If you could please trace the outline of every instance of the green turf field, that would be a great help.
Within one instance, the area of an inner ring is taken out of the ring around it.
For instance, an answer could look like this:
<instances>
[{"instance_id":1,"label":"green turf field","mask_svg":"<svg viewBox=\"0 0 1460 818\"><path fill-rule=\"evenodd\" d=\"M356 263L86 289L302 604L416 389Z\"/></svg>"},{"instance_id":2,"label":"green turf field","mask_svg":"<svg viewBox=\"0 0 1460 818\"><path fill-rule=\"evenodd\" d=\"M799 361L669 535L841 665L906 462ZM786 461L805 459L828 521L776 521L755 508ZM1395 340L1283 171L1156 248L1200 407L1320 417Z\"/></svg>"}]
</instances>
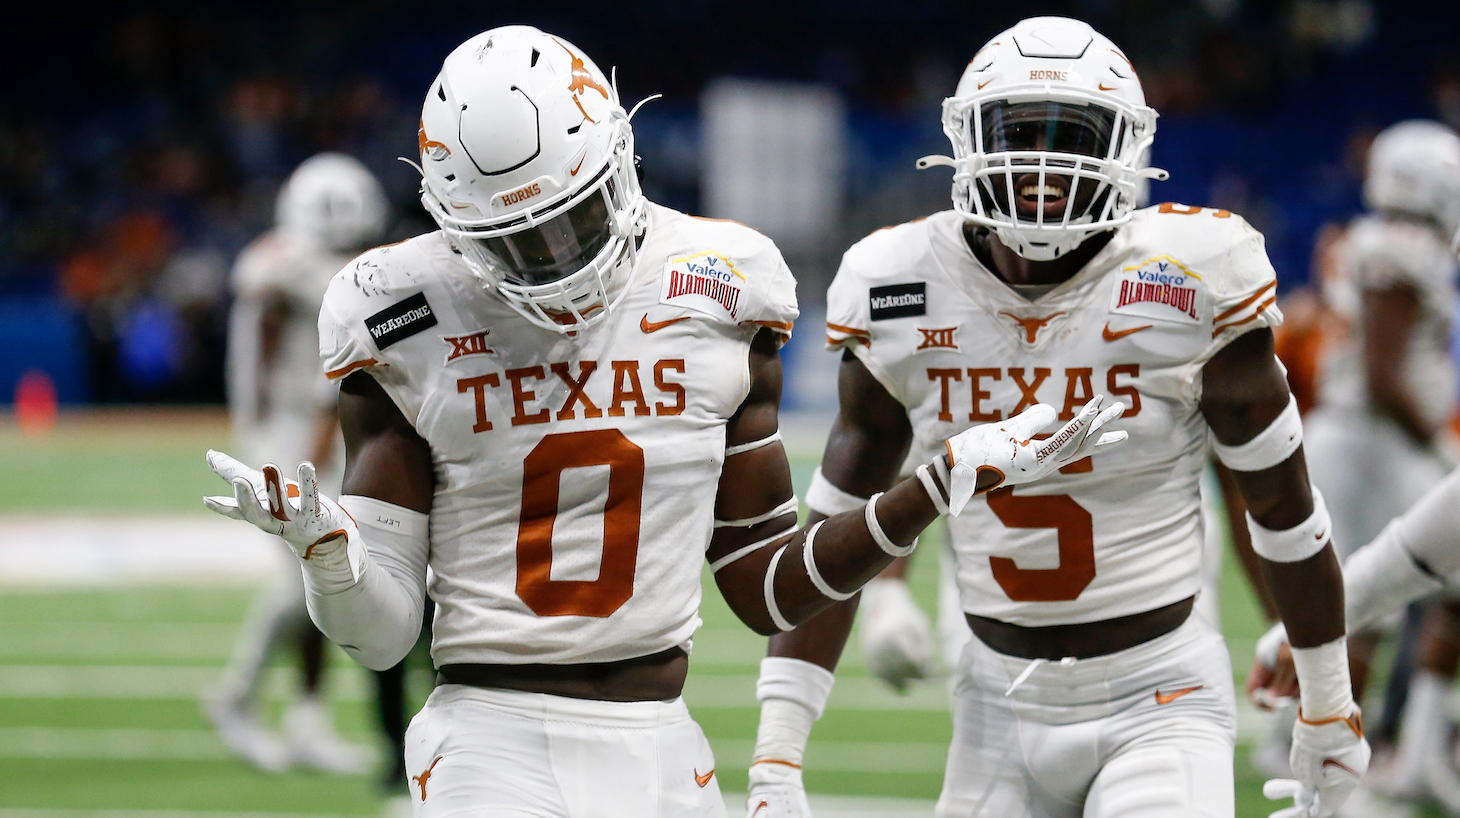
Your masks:
<instances>
[{"instance_id":1,"label":"green turf field","mask_svg":"<svg viewBox=\"0 0 1460 818\"><path fill-rule=\"evenodd\" d=\"M231 760L200 714L195 695L222 667L253 592L246 588L156 586L67 589L6 586L0 579L0 818L159 814L175 818L188 813L377 814L381 803L374 778L332 777L314 773L264 774ZM228 444L221 413L70 418L46 440L26 439L0 422L0 515L203 514L198 497L223 486L202 464L203 448ZM840 669L829 712L817 725L807 757L806 781L812 792L934 800L941 784L944 751L951 734L944 683L938 680L899 697L867 677L854 647ZM752 688L765 641L738 624L708 582L703 630L697 637L686 699L715 747L721 788L742 793L758 717ZM336 651L329 683L341 732L361 742L374 741L366 674ZM1223 582L1223 617L1240 683L1262 624L1235 565L1228 565ZM1266 816L1271 810L1241 746L1238 752L1238 816ZM914 565L912 584L931 614L937 561L925 553ZM271 685L273 709L290 687L292 670L280 665ZM801 452L795 462L798 486L805 487L814 461ZM424 695L430 678L422 669L415 693Z\"/></svg>"}]
</instances>

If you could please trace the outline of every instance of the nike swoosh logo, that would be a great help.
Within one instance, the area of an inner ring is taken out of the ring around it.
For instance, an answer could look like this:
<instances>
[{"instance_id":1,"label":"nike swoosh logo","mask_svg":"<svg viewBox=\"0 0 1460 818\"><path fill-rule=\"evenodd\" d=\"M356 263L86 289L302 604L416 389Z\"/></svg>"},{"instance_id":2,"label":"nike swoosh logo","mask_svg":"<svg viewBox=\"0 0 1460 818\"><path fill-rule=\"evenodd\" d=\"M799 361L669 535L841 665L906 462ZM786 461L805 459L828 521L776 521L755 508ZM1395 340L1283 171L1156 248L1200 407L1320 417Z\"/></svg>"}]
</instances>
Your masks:
<instances>
[{"instance_id":1,"label":"nike swoosh logo","mask_svg":"<svg viewBox=\"0 0 1460 818\"><path fill-rule=\"evenodd\" d=\"M1162 706L1167 705L1184 696L1202 689L1205 686L1196 686L1176 691L1169 694L1162 694L1158 689L1155 693L1155 697L1157 704Z\"/></svg>"},{"instance_id":2,"label":"nike swoosh logo","mask_svg":"<svg viewBox=\"0 0 1460 818\"><path fill-rule=\"evenodd\" d=\"M977 90L981 90L993 81L993 78L992 78L982 83L977 86Z\"/></svg>"},{"instance_id":3,"label":"nike swoosh logo","mask_svg":"<svg viewBox=\"0 0 1460 818\"><path fill-rule=\"evenodd\" d=\"M703 775L698 774L697 767L694 771L694 777L698 786L702 788L706 786L714 775L715 771L713 768L707 773Z\"/></svg>"},{"instance_id":4,"label":"nike swoosh logo","mask_svg":"<svg viewBox=\"0 0 1460 818\"><path fill-rule=\"evenodd\" d=\"M645 334L656 332L673 324L683 321L688 320L691 316L683 316L659 322L650 322L646 313L641 320L640 328Z\"/></svg>"},{"instance_id":5,"label":"nike swoosh logo","mask_svg":"<svg viewBox=\"0 0 1460 818\"><path fill-rule=\"evenodd\" d=\"M1349 767L1334 759L1330 758L1326 758L1322 763L1321 767L1326 770L1327 768L1332 767L1339 769L1357 779L1361 778L1361 775Z\"/></svg>"},{"instance_id":6,"label":"nike swoosh logo","mask_svg":"<svg viewBox=\"0 0 1460 818\"><path fill-rule=\"evenodd\" d=\"M762 810L767 810L768 812L769 806L768 801L762 799L756 806L751 814L750 818L755 818L761 814Z\"/></svg>"},{"instance_id":7,"label":"nike swoosh logo","mask_svg":"<svg viewBox=\"0 0 1460 818\"><path fill-rule=\"evenodd\" d=\"M586 154L585 157L580 160L577 166L570 171L570 176L576 176L583 163L586 159Z\"/></svg>"},{"instance_id":8,"label":"nike swoosh logo","mask_svg":"<svg viewBox=\"0 0 1460 818\"><path fill-rule=\"evenodd\" d=\"M1153 327L1153 325L1144 325L1123 330L1113 332L1107 323L1103 329L1102 334L1103 340L1107 342L1113 342L1127 336Z\"/></svg>"},{"instance_id":9,"label":"nike swoosh logo","mask_svg":"<svg viewBox=\"0 0 1460 818\"><path fill-rule=\"evenodd\" d=\"M1115 87L1109 87L1105 86L1103 82L1098 84L1098 89L1104 91L1111 91L1118 89Z\"/></svg>"}]
</instances>

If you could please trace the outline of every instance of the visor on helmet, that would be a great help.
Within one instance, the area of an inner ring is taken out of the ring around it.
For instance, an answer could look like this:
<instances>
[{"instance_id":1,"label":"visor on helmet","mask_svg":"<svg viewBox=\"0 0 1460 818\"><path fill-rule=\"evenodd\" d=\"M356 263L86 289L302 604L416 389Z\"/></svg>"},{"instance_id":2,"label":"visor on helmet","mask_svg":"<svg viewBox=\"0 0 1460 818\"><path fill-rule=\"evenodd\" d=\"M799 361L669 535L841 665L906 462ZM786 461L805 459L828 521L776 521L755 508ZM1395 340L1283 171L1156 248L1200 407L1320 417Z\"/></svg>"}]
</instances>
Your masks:
<instances>
[{"instance_id":1,"label":"visor on helmet","mask_svg":"<svg viewBox=\"0 0 1460 818\"><path fill-rule=\"evenodd\" d=\"M561 280L588 266L604 248L613 235L612 212L606 185L567 209L538 224L511 233L484 238L457 238L461 250L474 256L476 261L498 273L508 282L528 286L546 284Z\"/></svg>"},{"instance_id":2,"label":"visor on helmet","mask_svg":"<svg viewBox=\"0 0 1460 818\"><path fill-rule=\"evenodd\" d=\"M1094 105L1037 101L1016 103L992 102L982 107L981 115L983 152L987 154L1011 151L1044 151L1100 158L1108 157L1117 117L1114 111Z\"/></svg>"}]
</instances>

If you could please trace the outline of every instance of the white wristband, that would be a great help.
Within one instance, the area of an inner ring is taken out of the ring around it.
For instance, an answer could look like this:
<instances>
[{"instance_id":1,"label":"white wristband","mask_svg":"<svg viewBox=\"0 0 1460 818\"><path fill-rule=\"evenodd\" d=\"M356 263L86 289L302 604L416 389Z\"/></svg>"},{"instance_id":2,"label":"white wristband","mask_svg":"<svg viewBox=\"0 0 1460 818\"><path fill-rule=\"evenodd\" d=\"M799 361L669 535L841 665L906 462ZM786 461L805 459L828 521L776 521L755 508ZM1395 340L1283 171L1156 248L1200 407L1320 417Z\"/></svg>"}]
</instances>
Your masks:
<instances>
[{"instance_id":1,"label":"white wristband","mask_svg":"<svg viewBox=\"0 0 1460 818\"><path fill-rule=\"evenodd\" d=\"M884 494L880 492L868 499L865 506L864 516L869 532L881 550L894 557L903 557L912 553L917 548L917 539L905 546L899 546L888 537L881 527L876 515L876 502Z\"/></svg>"},{"instance_id":2,"label":"white wristband","mask_svg":"<svg viewBox=\"0 0 1460 818\"><path fill-rule=\"evenodd\" d=\"M819 466L813 474L805 499L808 508L827 517L837 514L855 510L867 502L866 498L861 498L844 491L826 479Z\"/></svg>"},{"instance_id":3,"label":"white wristband","mask_svg":"<svg viewBox=\"0 0 1460 818\"><path fill-rule=\"evenodd\" d=\"M923 486L931 502L941 515L948 516L951 512L942 493L933 477L927 464L922 464L915 471L915 475Z\"/></svg>"},{"instance_id":4,"label":"white wristband","mask_svg":"<svg viewBox=\"0 0 1460 818\"><path fill-rule=\"evenodd\" d=\"M1350 715L1354 704L1352 693L1345 636L1314 648L1292 648L1293 659L1300 686L1301 718L1311 723Z\"/></svg>"},{"instance_id":5,"label":"white wristband","mask_svg":"<svg viewBox=\"0 0 1460 818\"><path fill-rule=\"evenodd\" d=\"M756 689L757 699L763 704L752 763L782 764L797 768L801 766L812 725L824 712L834 680L832 672L812 663L788 657L767 657L762 659Z\"/></svg>"},{"instance_id":6,"label":"white wristband","mask_svg":"<svg viewBox=\"0 0 1460 818\"><path fill-rule=\"evenodd\" d=\"M1288 405L1267 427L1251 440L1242 444L1227 446L1213 439L1213 448L1219 460L1234 471L1252 472L1265 470L1286 461L1302 443L1302 426L1296 398L1290 394Z\"/></svg>"},{"instance_id":7,"label":"white wristband","mask_svg":"<svg viewBox=\"0 0 1460 818\"><path fill-rule=\"evenodd\" d=\"M1268 529L1257 523L1250 513L1246 516L1253 549L1258 555L1272 562L1287 563L1299 562L1318 554L1329 542L1331 535L1331 521L1321 493L1316 487L1312 487L1313 510L1310 517L1292 528L1281 530Z\"/></svg>"}]
</instances>

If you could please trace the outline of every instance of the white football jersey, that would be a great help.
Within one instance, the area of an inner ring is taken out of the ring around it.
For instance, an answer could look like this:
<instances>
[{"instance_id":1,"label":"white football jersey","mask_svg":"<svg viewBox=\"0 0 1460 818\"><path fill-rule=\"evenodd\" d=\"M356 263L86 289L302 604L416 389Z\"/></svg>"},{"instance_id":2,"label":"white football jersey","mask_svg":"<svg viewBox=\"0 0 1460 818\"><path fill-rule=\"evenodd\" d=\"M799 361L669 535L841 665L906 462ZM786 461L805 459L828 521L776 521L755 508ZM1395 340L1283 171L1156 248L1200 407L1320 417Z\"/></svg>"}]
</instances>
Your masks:
<instances>
[{"instance_id":1,"label":"white football jersey","mask_svg":"<svg viewBox=\"0 0 1460 818\"><path fill-rule=\"evenodd\" d=\"M910 460L925 462L942 453L945 439L973 425L1007 418L1038 401L1054 405L1064 421L1098 393L1127 403L1127 413L1111 427L1129 431L1130 440L1115 450L1074 463L1044 481L977 496L950 525L962 605L967 612L1029 627L1097 621L1148 611L1193 595L1201 588L1202 531L1199 480L1208 452L1208 427L1198 408L1203 363L1244 331L1280 324L1274 275L1260 234L1229 212L1167 204L1139 211L1077 275L1030 302L979 263L964 238L962 218L951 211L876 232L848 250L828 295L828 341L830 348L850 348L888 392L905 406L916 438Z\"/></svg>"},{"instance_id":2,"label":"white football jersey","mask_svg":"<svg viewBox=\"0 0 1460 818\"><path fill-rule=\"evenodd\" d=\"M797 312L793 278L771 240L739 224L698 219L654 205L630 290L604 323L571 337L533 326L486 289L438 231L365 254L333 279L320 318L321 352L331 379L364 369L376 378L432 450L436 483L430 519L429 594L437 604L432 652L435 663L573 663L615 661L685 646L699 624L700 581L724 455L726 423L749 394L749 343L763 326L788 337Z\"/></svg>"},{"instance_id":3,"label":"white football jersey","mask_svg":"<svg viewBox=\"0 0 1460 818\"><path fill-rule=\"evenodd\" d=\"M1446 241L1435 228L1419 223L1368 215L1357 218L1351 225L1338 251L1334 278L1324 283L1324 298L1347 323L1347 330L1325 348L1320 370L1319 400L1322 405L1363 412L1372 410L1363 357L1362 293L1366 290L1381 290L1399 286L1409 286L1418 296L1419 308L1407 345L1405 359L1392 362L1403 370L1408 389L1424 419L1437 429L1447 422L1456 405L1456 375L1449 351L1450 320L1456 305L1456 260Z\"/></svg>"},{"instance_id":4,"label":"white football jersey","mask_svg":"<svg viewBox=\"0 0 1460 818\"><path fill-rule=\"evenodd\" d=\"M334 404L335 389L320 369L317 318L329 280L351 260L349 256L310 247L286 234L276 231L263 235L241 251L233 270L234 303L230 315L227 378L230 410L239 457L256 466L270 460L288 469L310 456L320 413ZM280 299L288 307L271 365L263 365L262 322L270 303ZM317 464L329 475L331 464Z\"/></svg>"}]
</instances>

